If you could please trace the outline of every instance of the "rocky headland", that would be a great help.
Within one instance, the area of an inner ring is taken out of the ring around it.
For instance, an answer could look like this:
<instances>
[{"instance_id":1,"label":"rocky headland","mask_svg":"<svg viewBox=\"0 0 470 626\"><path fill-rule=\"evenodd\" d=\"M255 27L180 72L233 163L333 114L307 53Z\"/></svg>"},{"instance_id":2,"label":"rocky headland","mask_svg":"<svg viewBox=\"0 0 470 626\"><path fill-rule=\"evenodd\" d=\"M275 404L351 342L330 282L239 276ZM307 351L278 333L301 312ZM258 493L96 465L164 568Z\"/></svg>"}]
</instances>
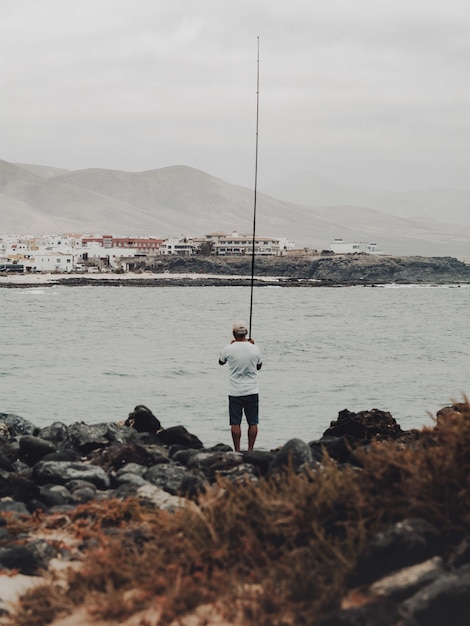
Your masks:
<instances>
[{"instance_id":1,"label":"rocky headland","mask_svg":"<svg viewBox=\"0 0 470 626\"><path fill-rule=\"evenodd\" d=\"M342 410L317 441L288 440L280 449L236 453L224 443L209 448L183 426L166 428L148 407L137 406L123 423L53 423L41 429L17 415L0 414L0 623L19 626L53 626L224 625L414 626L467 625L470 608L470 406L466 401L438 411L434 428L404 431L389 413L373 409L358 413ZM11 589L16 584L17 596L12 604Z\"/></svg>"},{"instance_id":2,"label":"rocky headland","mask_svg":"<svg viewBox=\"0 0 470 626\"><path fill-rule=\"evenodd\" d=\"M297 257L255 257L255 277L278 277L284 285L361 285L403 283L430 283L443 284L470 283L470 266L453 257L422 257L416 256L404 257L360 254L337 255L329 255ZM251 277L251 257L197 257L164 258L154 270L185 273L185 272L209 274L223 276L237 275Z\"/></svg>"},{"instance_id":3,"label":"rocky headland","mask_svg":"<svg viewBox=\"0 0 470 626\"><path fill-rule=\"evenodd\" d=\"M286 287L329 287L362 285L367 287L394 284L408 284L453 285L470 284L470 266L453 257L426 257L412 256L406 257L359 254L333 255L286 257L256 257L254 283L258 286L272 285ZM161 256L134 263L132 275L117 272L71 275L57 273L47 274L43 284L113 286L231 286L235 285L244 286L251 284L251 258L246 256L237 257L175 256ZM2 274L0 278L0 287L28 287L37 285L38 275L24 275Z\"/></svg>"}]
</instances>

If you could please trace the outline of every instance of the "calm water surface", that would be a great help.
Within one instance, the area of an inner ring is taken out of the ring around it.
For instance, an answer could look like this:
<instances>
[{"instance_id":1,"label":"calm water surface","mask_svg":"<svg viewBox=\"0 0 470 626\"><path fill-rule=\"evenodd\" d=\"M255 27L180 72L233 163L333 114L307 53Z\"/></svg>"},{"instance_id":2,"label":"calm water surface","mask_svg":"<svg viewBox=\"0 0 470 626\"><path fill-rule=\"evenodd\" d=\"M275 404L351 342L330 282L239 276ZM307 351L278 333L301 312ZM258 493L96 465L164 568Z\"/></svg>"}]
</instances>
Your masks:
<instances>
[{"instance_id":1,"label":"calm water surface","mask_svg":"<svg viewBox=\"0 0 470 626\"><path fill-rule=\"evenodd\" d=\"M17 413L41 427L58 420L68 424L77 421L92 423L123 420L136 404L146 404L167 427L182 423L208 446L220 442L230 443L227 403L228 371L218 365L218 352L230 339L232 320L249 318L249 289L241 287L56 287L25 289L0 289L0 412ZM252 333L262 351L264 364L260 374L261 417L258 448L272 448L295 436L307 441L318 438L342 408L357 411L374 408L390 411L404 429L433 424L429 414L470 392L469 365L470 326L468 319L470 287L453 288L441 287L365 288L256 288Z\"/></svg>"}]
</instances>

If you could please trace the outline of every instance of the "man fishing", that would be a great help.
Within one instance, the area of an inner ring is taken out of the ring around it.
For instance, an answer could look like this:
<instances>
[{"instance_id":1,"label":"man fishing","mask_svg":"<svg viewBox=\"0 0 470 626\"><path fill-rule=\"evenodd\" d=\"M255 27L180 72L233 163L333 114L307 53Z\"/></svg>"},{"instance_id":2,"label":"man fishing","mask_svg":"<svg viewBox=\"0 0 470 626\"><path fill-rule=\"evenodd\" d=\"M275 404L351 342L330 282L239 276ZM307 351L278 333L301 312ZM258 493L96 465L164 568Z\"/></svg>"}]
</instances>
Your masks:
<instances>
[{"instance_id":1,"label":"man fishing","mask_svg":"<svg viewBox=\"0 0 470 626\"><path fill-rule=\"evenodd\" d=\"M252 339L247 338L248 332L245 322L236 322L233 326L233 341L222 350L219 359L219 365L225 365L228 361L229 367L229 414L232 438L235 451L240 452L242 414L244 412L248 425L248 451L253 450L258 431L259 415L259 391L257 373L262 367L261 352Z\"/></svg>"}]
</instances>

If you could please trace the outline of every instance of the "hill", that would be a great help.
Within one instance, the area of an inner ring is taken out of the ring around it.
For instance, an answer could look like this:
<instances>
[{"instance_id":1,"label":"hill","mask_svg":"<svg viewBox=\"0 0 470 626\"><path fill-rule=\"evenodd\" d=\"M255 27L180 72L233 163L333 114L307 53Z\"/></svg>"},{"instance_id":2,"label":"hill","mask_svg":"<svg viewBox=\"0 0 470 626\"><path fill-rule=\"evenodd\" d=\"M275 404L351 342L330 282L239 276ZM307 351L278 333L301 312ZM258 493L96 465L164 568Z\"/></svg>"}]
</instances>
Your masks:
<instances>
[{"instance_id":1,"label":"hill","mask_svg":"<svg viewBox=\"0 0 470 626\"><path fill-rule=\"evenodd\" d=\"M392 215L409 219L430 219L438 221L442 221L445 215L445 221L452 223L470 225L470 189L431 189L395 192L383 190L369 189L344 185L334 182L313 172L305 172L277 182L262 191L283 200L309 206L316 205L336 206L341 205L351 205L383 211Z\"/></svg>"},{"instance_id":2,"label":"hill","mask_svg":"<svg viewBox=\"0 0 470 626\"><path fill-rule=\"evenodd\" d=\"M20 165L0 160L0 233L62 233L67 232L110 233L116 235L146 235L160 237L185 235L200 236L215 231L251 232L254 196L253 190L232 184L188 166L173 166L142 172L129 172L101 169L88 169L73 171L37 165ZM336 236L348 240L376 242L388 254L469 257L470 225L438 222L424 217L412 219L370 206L358 205L352 202L322 204L321 199L341 200L333 194L327 197L317 193L310 197L311 202L303 205L260 192L257 196L257 232L260 236L287 237L301 247L325 249ZM397 199L395 207L401 206Z\"/></svg>"}]
</instances>

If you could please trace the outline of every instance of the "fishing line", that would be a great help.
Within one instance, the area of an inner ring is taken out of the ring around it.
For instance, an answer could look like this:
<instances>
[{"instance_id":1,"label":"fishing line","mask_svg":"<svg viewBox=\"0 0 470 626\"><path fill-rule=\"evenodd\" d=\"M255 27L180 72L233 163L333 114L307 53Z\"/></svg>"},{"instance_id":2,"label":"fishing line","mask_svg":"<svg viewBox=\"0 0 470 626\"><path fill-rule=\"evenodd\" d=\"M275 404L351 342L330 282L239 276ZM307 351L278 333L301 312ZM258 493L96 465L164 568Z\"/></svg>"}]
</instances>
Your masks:
<instances>
[{"instance_id":1,"label":"fishing line","mask_svg":"<svg viewBox=\"0 0 470 626\"><path fill-rule=\"evenodd\" d=\"M257 80L256 103L256 130L255 153L255 164L254 187L253 225L252 238L251 271L250 309L249 320L249 332L248 337L252 338L251 331L252 327L253 307L254 279L255 269L255 254L256 232L256 220L257 198L258 159L259 126L259 35L257 38Z\"/></svg>"}]
</instances>

